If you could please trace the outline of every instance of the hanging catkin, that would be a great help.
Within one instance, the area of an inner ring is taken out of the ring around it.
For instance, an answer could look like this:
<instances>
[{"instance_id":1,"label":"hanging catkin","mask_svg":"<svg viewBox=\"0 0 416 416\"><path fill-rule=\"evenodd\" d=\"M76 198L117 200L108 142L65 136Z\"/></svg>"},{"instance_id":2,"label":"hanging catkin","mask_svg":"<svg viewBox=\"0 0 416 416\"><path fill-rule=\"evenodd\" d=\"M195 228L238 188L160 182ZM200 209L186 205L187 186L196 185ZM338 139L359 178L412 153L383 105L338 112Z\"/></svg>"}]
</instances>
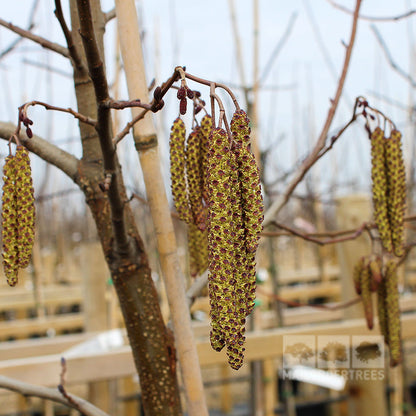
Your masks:
<instances>
[{"instance_id":1,"label":"hanging catkin","mask_svg":"<svg viewBox=\"0 0 416 416\"><path fill-rule=\"evenodd\" d=\"M205 212L203 204L203 173L201 163L202 159L201 136L202 134L200 126L196 126L188 136L186 148L186 170L188 189L189 202L193 219L193 223L197 225L200 230L205 230Z\"/></svg>"},{"instance_id":2,"label":"hanging catkin","mask_svg":"<svg viewBox=\"0 0 416 416\"><path fill-rule=\"evenodd\" d=\"M399 301L398 284L397 265L394 260L389 260L386 265L385 276L385 302L387 321L388 342L390 354L390 364L392 367L397 365L402 361L401 340L401 331L400 318Z\"/></svg>"},{"instance_id":3,"label":"hanging catkin","mask_svg":"<svg viewBox=\"0 0 416 416\"><path fill-rule=\"evenodd\" d=\"M35 217L34 193L31 172L29 153L25 147L18 145L16 149L15 161L16 175L16 197L17 219L18 235L17 242L19 253L19 268L24 268L29 265L34 241Z\"/></svg>"},{"instance_id":4,"label":"hanging catkin","mask_svg":"<svg viewBox=\"0 0 416 416\"><path fill-rule=\"evenodd\" d=\"M16 162L15 156L10 155L6 157L3 169L3 184L2 207L2 229L3 259L4 270L7 282L10 286L15 286L18 281L18 249L17 242L18 238L17 217L16 190Z\"/></svg>"},{"instance_id":5,"label":"hanging catkin","mask_svg":"<svg viewBox=\"0 0 416 416\"><path fill-rule=\"evenodd\" d=\"M376 127L371 136L371 158L372 166L371 170L372 184L372 195L374 211L374 217L383 247L389 252L393 250L391 235L391 229L389 220L387 191L387 177L385 158L385 142L384 133L380 127Z\"/></svg>"},{"instance_id":6,"label":"hanging catkin","mask_svg":"<svg viewBox=\"0 0 416 416\"><path fill-rule=\"evenodd\" d=\"M385 152L387 179L388 216L390 221L391 237L393 248L394 255L401 257L404 253L403 247L404 241L404 219L406 195L405 171L401 143L401 133L397 130L392 130L390 138L385 141Z\"/></svg>"},{"instance_id":7,"label":"hanging catkin","mask_svg":"<svg viewBox=\"0 0 416 416\"><path fill-rule=\"evenodd\" d=\"M173 123L170 134L170 161L171 183L172 194L176 210L180 219L188 223L192 221L192 217L189 205L187 190L185 166L185 137L186 131L184 122L178 117Z\"/></svg>"}]
</instances>

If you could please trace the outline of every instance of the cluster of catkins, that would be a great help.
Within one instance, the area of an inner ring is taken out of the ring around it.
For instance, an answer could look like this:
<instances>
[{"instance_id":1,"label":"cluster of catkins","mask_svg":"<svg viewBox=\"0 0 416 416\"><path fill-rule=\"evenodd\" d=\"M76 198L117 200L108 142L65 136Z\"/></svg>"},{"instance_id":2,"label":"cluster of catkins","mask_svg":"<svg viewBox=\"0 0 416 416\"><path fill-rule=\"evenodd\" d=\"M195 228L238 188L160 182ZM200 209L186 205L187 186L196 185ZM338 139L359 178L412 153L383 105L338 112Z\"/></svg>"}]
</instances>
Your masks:
<instances>
[{"instance_id":1,"label":"cluster of catkins","mask_svg":"<svg viewBox=\"0 0 416 416\"><path fill-rule=\"evenodd\" d=\"M390 365L395 366L402 361L401 344L401 335L399 301L398 286L397 265L396 261L390 258L386 262L383 266L381 257L375 256L369 257L362 257L355 266L354 271L354 283L356 292L361 296L368 328L372 330L374 313L373 314L372 292L377 292L377 300L378 316L381 334L384 336L385 343L389 346L390 354Z\"/></svg>"},{"instance_id":2,"label":"cluster of catkins","mask_svg":"<svg viewBox=\"0 0 416 416\"><path fill-rule=\"evenodd\" d=\"M3 262L5 275L10 286L16 286L18 279L18 272L19 268L26 268L29 264L34 240L35 218L34 192L32 182L29 154L25 147L18 144L15 155L6 156L3 172L2 218L2 228Z\"/></svg>"},{"instance_id":3,"label":"cluster of catkins","mask_svg":"<svg viewBox=\"0 0 416 416\"><path fill-rule=\"evenodd\" d=\"M397 130L393 129L390 134L390 138L385 138L383 130L378 126L371 134L372 188L374 216L382 244L385 250L399 257L404 254L404 217L406 201L406 193L405 170L401 145L401 133Z\"/></svg>"},{"instance_id":4,"label":"cluster of catkins","mask_svg":"<svg viewBox=\"0 0 416 416\"><path fill-rule=\"evenodd\" d=\"M239 110L234 113L231 123L231 139L223 128L213 128L210 116L205 116L198 127L189 135L185 149L185 128L182 120L176 119L172 127L170 141L172 191L176 209L181 219L190 224L189 233L199 232L206 233L208 254L209 282L209 292L211 313L211 328L210 339L212 347L218 351L227 346L228 362L233 369L239 369L243 363L246 319L254 307L256 277L255 270L255 256L262 227L264 206L262 197L259 172L254 156L250 149L250 133L249 120L244 110ZM197 253L204 251L203 241L189 238L191 260L194 249Z\"/></svg>"}]
</instances>

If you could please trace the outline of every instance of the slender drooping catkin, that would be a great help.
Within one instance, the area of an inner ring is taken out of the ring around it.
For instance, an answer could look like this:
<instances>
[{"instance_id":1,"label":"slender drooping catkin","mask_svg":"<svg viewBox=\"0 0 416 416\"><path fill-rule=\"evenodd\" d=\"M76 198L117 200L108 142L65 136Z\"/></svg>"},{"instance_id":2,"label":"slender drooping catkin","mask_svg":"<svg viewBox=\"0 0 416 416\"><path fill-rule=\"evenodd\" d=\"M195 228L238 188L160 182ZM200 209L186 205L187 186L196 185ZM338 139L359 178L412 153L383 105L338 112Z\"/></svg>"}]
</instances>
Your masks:
<instances>
[{"instance_id":1,"label":"slender drooping catkin","mask_svg":"<svg viewBox=\"0 0 416 416\"><path fill-rule=\"evenodd\" d=\"M202 132L200 127L198 126L188 135L186 150L186 170L188 189L189 202L193 218L193 222L197 225L199 229L204 230L205 228L205 212L203 202L203 173L201 163L202 158L201 139Z\"/></svg>"},{"instance_id":2,"label":"slender drooping catkin","mask_svg":"<svg viewBox=\"0 0 416 416\"><path fill-rule=\"evenodd\" d=\"M400 318L399 301L398 284L397 265L394 260L389 260L386 265L385 276L385 303L387 314L387 320L388 340L390 355L390 366L395 366L402 362L401 337L401 329Z\"/></svg>"},{"instance_id":3,"label":"slender drooping catkin","mask_svg":"<svg viewBox=\"0 0 416 416\"><path fill-rule=\"evenodd\" d=\"M175 206L180 219L188 223L192 222L192 217L188 199L185 166L185 137L186 131L184 122L179 117L173 121L170 136L170 161L171 183L172 194Z\"/></svg>"},{"instance_id":4,"label":"slender drooping catkin","mask_svg":"<svg viewBox=\"0 0 416 416\"><path fill-rule=\"evenodd\" d=\"M29 153L25 147L18 145L16 149L15 161L16 175L16 198L17 218L18 236L17 240L18 250L19 268L24 268L28 266L30 262L34 240L35 224L35 207L34 192L32 180Z\"/></svg>"},{"instance_id":5,"label":"slender drooping catkin","mask_svg":"<svg viewBox=\"0 0 416 416\"><path fill-rule=\"evenodd\" d=\"M210 115L205 115L202 119L200 125L200 165L202 173L203 185L203 196L205 203L208 203L208 200L206 184L208 161L209 138L212 130L212 119Z\"/></svg>"},{"instance_id":6,"label":"slender drooping catkin","mask_svg":"<svg viewBox=\"0 0 416 416\"><path fill-rule=\"evenodd\" d=\"M386 166L385 161L385 143L384 132L378 126L371 135L371 159L372 167L371 171L372 183L372 195L374 211L374 217L383 247L390 253L393 249L391 236L391 231L388 211Z\"/></svg>"},{"instance_id":7,"label":"slender drooping catkin","mask_svg":"<svg viewBox=\"0 0 416 416\"><path fill-rule=\"evenodd\" d=\"M193 277L200 275L208 268L208 249L207 230L200 230L195 224L191 223L188 226L188 243L189 259L190 275Z\"/></svg>"},{"instance_id":8,"label":"slender drooping catkin","mask_svg":"<svg viewBox=\"0 0 416 416\"><path fill-rule=\"evenodd\" d=\"M404 254L404 217L406 201L406 194L405 171L404 163L401 145L401 133L397 130L392 130L390 138L385 142L385 152L387 179L387 191L388 211L393 249L394 254L399 257Z\"/></svg>"},{"instance_id":9,"label":"slender drooping catkin","mask_svg":"<svg viewBox=\"0 0 416 416\"><path fill-rule=\"evenodd\" d=\"M249 120L246 114L242 109L234 113L231 123L231 131L233 135L234 143L233 150L237 157L243 213L243 217L245 232L246 248L248 252L256 252L262 228L264 206L262 197L259 171L253 154L250 149L250 133Z\"/></svg>"},{"instance_id":10,"label":"slender drooping catkin","mask_svg":"<svg viewBox=\"0 0 416 416\"><path fill-rule=\"evenodd\" d=\"M15 286L18 281L18 249L17 242L18 238L17 217L16 190L16 160L14 156L10 155L6 157L3 169L3 183L2 206L2 228L3 260L4 270L7 282L10 286Z\"/></svg>"},{"instance_id":11,"label":"slender drooping catkin","mask_svg":"<svg viewBox=\"0 0 416 416\"><path fill-rule=\"evenodd\" d=\"M363 270L365 267L366 262L365 257L361 257L355 265L353 271L353 277L354 287L357 294L360 295L362 290L361 287L361 279Z\"/></svg>"},{"instance_id":12,"label":"slender drooping catkin","mask_svg":"<svg viewBox=\"0 0 416 416\"><path fill-rule=\"evenodd\" d=\"M370 283L370 288L372 292L378 291L377 290L378 286L382 280L382 261L380 257L378 256L372 256L369 261L370 279L371 285Z\"/></svg>"},{"instance_id":13,"label":"slender drooping catkin","mask_svg":"<svg viewBox=\"0 0 416 416\"><path fill-rule=\"evenodd\" d=\"M384 337L384 340L387 346L389 344L389 340L388 327L386 297L386 284L385 277L384 275L377 289L377 301L378 317L381 335Z\"/></svg>"},{"instance_id":14,"label":"slender drooping catkin","mask_svg":"<svg viewBox=\"0 0 416 416\"><path fill-rule=\"evenodd\" d=\"M207 185L208 207L209 207L208 224L209 268L210 272L209 281L209 292L211 307L211 331L210 340L214 349L219 350L226 344L230 367L237 369L242 365L244 346L244 329L245 317L240 314L236 297L237 281L235 273L236 255L235 247L243 241L243 235L238 232L238 225L236 221L236 210L242 210L236 203L239 188L232 186L236 176L229 147L229 138L223 129L217 128L212 131L209 144L209 151Z\"/></svg>"},{"instance_id":15,"label":"slender drooping catkin","mask_svg":"<svg viewBox=\"0 0 416 416\"><path fill-rule=\"evenodd\" d=\"M363 305L364 313L366 320L368 329L373 329L373 308L371 290L371 278L369 265L367 261L366 261L363 268L361 272L361 279L360 277L361 285L361 297Z\"/></svg>"}]
</instances>

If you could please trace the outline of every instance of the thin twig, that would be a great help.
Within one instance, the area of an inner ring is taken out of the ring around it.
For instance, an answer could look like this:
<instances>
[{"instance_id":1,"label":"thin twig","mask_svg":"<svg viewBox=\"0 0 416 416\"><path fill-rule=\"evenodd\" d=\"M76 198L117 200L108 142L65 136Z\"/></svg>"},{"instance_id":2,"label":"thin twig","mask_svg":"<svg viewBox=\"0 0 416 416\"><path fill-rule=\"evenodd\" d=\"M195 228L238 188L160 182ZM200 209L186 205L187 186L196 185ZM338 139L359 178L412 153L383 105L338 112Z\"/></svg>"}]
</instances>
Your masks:
<instances>
[{"instance_id":1,"label":"thin twig","mask_svg":"<svg viewBox=\"0 0 416 416\"><path fill-rule=\"evenodd\" d=\"M68 402L66 398L62 397L61 393L56 389L33 385L31 384L0 375L0 388L6 389L23 395L27 397L36 397L62 404L70 408L73 408L79 411L86 416L110 416L89 402L81 398L71 394L71 399L73 403Z\"/></svg>"},{"instance_id":2,"label":"thin twig","mask_svg":"<svg viewBox=\"0 0 416 416\"><path fill-rule=\"evenodd\" d=\"M116 17L116 9L114 8L109 11L105 13L104 14L104 20L105 24Z\"/></svg>"},{"instance_id":3,"label":"thin twig","mask_svg":"<svg viewBox=\"0 0 416 416\"><path fill-rule=\"evenodd\" d=\"M33 66L50 72L64 77L67 78L73 79L73 75L70 73L60 69L59 68L50 66L50 65L35 61L25 58L21 61L25 64Z\"/></svg>"},{"instance_id":4,"label":"thin twig","mask_svg":"<svg viewBox=\"0 0 416 416\"><path fill-rule=\"evenodd\" d=\"M391 66L398 74L409 82L412 87L412 88L416 88L416 80L415 80L407 73L401 68L400 68L394 60L383 38L378 30L375 25L370 25L371 30L372 30L375 35L377 40L381 47L387 59Z\"/></svg>"},{"instance_id":5,"label":"thin twig","mask_svg":"<svg viewBox=\"0 0 416 416\"><path fill-rule=\"evenodd\" d=\"M363 20L376 21L395 21L403 19L411 16L416 13L416 10L412 10L396 16L374 17L376 16L359 15L359 18ZM352 15L354 12L332 0L327 0L332 6L347 13Z\"/></svg>"},{"instance_id":6,"label":"thin twig","mask_svg":"<svg viewBox=\"0 0 416 416\"><path fill-rule=\"evenodd\" d=\"M296 176L291 182L282 197L274 201L265 213L264 224L269 223L283 207L288 201L290 197L298 185L302 180L306 174L315 163L319 154L325 146L326 139L336 111L342 92L348 70L356 35L359 11L362 0L357 0L354 15L349 43L346 49L343 67L334 98L331 102L327 117L319 137L314 147L300 167Z\"/></svg>"},{"instance_id":7,"label":"thin twig","mask_svg":"<svg viewBox=\"0 0 416 416\"><path fill-rule=\"evenodd\" d=\"M40 45L45 48L55 52L67 58L71 58L68 49L56 43L50 41L40 36L34 34L29 31L16 26L11 23L4 20L0 18L0 25L7 28L15 33L19 34L21 37L29 39Z\"/></svg>"},{"instance_id":8,"label":"thin twig","mask_svg":"<svg viewBox=\"0 0 416 416\"><path fill-rule=\"evenodd\" d=\"M0 53L0 59L1 59L14 50L19 43L24 39L23 37L19 36L16 40L11 43L7 48ZM34 19L35 15L39 2L39 0L35 0L33 4L29 19L29 23L27 29L29 31L31 31L34 27Z\"/></svg>"},{"instance_id":9,"label":"thin twig","mask_svg":"<svg viewBox=\"0 0 416 416\"><path fill-rule=\"evenodd\" d=\"M273 66L273 64L289 38L295 24L298 14L297 12L293 12L286 27L285 31L273 50L259 78L255 83L260 87L260 84L263 88L263 85Z\"/></svg>"},{"instance_id":10,"label":"thin twig","mask_svg":"<svg viewBox=\"0 0 416 416\"><path fill-rule=\"evenodd\" d=\"M47 110L51 110L55 111L68 113L72 115L77 119L84 123L94 126L96 126L97 122L97 120L91 118L82 114L81 114L70 108L63 108L54 106L40 101L35 100L24 104L20 107L24 111L26 111L29 106L33 106L38 105L42 106Z\"/></svg>"},{"instance_id":11,"label":"thin twig","mask_svg":"<svg viewBox=\"0 0 416 416\"><path fill-rule=\"evenodd\" d=\"M81 60L79 52L76 47L73 41L72 33L69 29L66 23L63 13L61 4L61 0L55 0L55 5L56 9L54 13L60 24L67 43L68 50L73 63L77 69L81 72L87 71Z\"/></svg>"}]
</instances>

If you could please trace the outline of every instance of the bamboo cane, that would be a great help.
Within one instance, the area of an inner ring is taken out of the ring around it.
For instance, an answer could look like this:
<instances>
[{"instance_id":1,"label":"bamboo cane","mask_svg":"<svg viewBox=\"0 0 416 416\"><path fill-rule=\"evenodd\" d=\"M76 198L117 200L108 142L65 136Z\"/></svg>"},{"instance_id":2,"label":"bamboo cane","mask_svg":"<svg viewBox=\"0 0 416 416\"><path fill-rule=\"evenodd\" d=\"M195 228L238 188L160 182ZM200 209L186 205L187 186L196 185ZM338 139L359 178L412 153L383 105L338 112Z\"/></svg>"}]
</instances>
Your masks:
<instances>
[{"instance_id":1,"label":"bamboo cane","mask_svg":"<svg viewBox=\"0 0 416 416\"><path fill-rule=\"evenodd\" d=\"M135 125L133 132L136 147L138 151L146 188L147 195L157 239L162 271L167 292L175 336L175 342L184 385L187 402L189 416L208 416L208 412L204 394L199 362L191 326L189 311L187 306L183 274L180 268L177 252L176 241L163 179L161 170L156 138L156 132L150 111L140 123ZM116 0L116 13L121 50L130 99L142 98L144 102L148 101L148 92L136 10L133 0ZM136 109L132 109L133 118L137 114Z\"/></svg>"}]
</instances>

